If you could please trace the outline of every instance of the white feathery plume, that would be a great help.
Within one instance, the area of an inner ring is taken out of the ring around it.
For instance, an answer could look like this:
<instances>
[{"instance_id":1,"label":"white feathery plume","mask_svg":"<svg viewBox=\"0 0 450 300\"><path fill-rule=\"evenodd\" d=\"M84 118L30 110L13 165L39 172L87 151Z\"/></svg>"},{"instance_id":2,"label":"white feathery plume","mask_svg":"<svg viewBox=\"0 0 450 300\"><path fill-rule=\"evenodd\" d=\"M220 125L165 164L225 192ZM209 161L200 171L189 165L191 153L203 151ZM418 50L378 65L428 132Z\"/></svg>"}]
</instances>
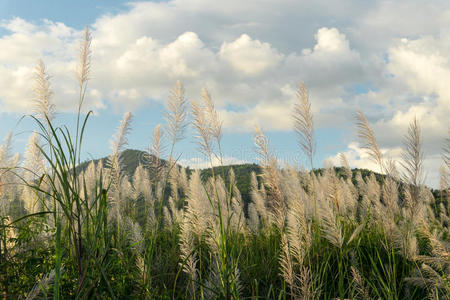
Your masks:
<instances>
[{"instance_id":1,"label":"white feathery plume","mask_svg":"<svg viewBox=\"0 0 450 300\"><path fill-rule=\"evenodd\" d=\"M193 125L197 132L197 134L195 137L198 141L199 148L198 149L202 154L208 157L212 154L212 138L211 131L209 126L207 117L201 105L197 104L196 102L192 102L191 107L192 105L192 115L194 116Z\"/></svg>"},{"instance_id":2,"label":"white feathery plume","mask_svg":"<svg viewBox=\"0 0 450 300\"><path fill-rule=\"evenodd\" d=\"M152 201L152 194L151 183L149 178L149 174L142 164L139 164L135 171L134 175L133 176L133 184L136 195L136 198L143 197L145 201L145 203L148 203Z\"/></svg>"},{"instance_id":3,"label":"white feathery plume","mask_svg":"<svg viewBox=\"0 0 450 300\"><path fill-rule=\"evenodd\" d=\"M267 138L260 129L259 126L255 125L255 135L254 140L256 147L256 151L259 156L260 162L263 168L263 172L262 176L264 183L268 189L268 194L270 197L269 207L277 227L280 231L284 226L285 216L284 209L285 211L285 206L280 188L280 172L278 167L276 158L269 153L269 143Z\"/></svg>"},{"instance_id":4,"label":"white feathery plume","mask_svg":"<svg viewBox=\"0 0 450 300\"><path fill-rule=\"evenodd\" d=\"M436 230L432 232L431 231L429 224L423 217L419 217L418 226L417 226L421 234L428 239L429 245L430 250L432 257L418 256L419 259L431 265L436 268L443 268L446 266L450 269L450 245L441 240L438 236Z\"/></svg>"},{"instance_id":5,"label":"white feathery plume","mask_svg":"<svg viewBox=\"0 0 450 300\"><path fill-rule=\"evenodd\" d=\"M394 246L402 256L409 260L413 260L417 256L418 252L418 242L415 233L415 227L413 223L406 220L404 220L399 223L399 225L396 229L393 234L393 244Z\"/></svg>"},{"instance_id":6,"label":"white feathery plume","mask_svg":"<svg viewBox=\"0 0 450 300\"><path fill-rule=\"evenodd\" d=\"M343 207L344 204L341 186L339 181L335 175L331 170L329 170L324 174L323 179L327 179L326 188L325 190L327 194L326 197L329 202L333 203L337 213L339 215L343 212L345 212L345 207Z\"/></svg>"},{"instance_id":7,"label":"white feathery plume","mask_svg":"<svg viewBox=\"0 0 450 300\"><path fill-rule=\"evenodd\" d=\"M344 153L340 153L339 156L342 167L344 167L344 170L346 174L347 178L351 183L352 176L352 172L350 166L346 157Z\"/></svg>"},{"instance_id":8,"label":"white feathery plume","mask_svg":"<svg viewBox=\"0 0 450 300\"><path fill-rule=\"evenodd\" d=\"M142 255L143 253L144 247L143 242L144 240L142 234L141 226L136 222L134 222L131 218L127 217L125 217L124 226L124 228L126 239L130 247L133 251L136 256Z\"/></svg>"},{"instance_id":9,"label":"white feathery plume","mask_svg":"<svg viewBox=\"0 0 450 300\"><path fill-rule=\"evenodd\" d=\"M33 88L34 96L35 107L34 109L39 119L46 123L48 118L48 121L52 121L55 115L55 106L52 102L53 92L51 88L50 80L50 76L47 71L44 62L40 59L34 71L34 84Z\"/></svg>"},{"instance_id":10,"label":"white feathery plume","mask_svg":"<svg viewBox=\"0 0 450 300\"><path fill-rule=\"evenodd\" d=\"M359 193L360 196L366 195L367 193L367 186L364 180L363 179L360 171L357 171L355 177L355 181L356 179L357 186Z\"/></svg>"},{"instance_id":11,"label":"white feathery plume","mask_svg":"<svg viewBox=\"0 0 450 300\"><path fill-rule=\"evenodd\" d=\"M120 155L122 150L128 143L127 136L131 130L132 114L129 112L124 115L124 117L118 129L111 142L110 140L112 153L108 160L108 163L112 171L112 180L114 184L118 185L120 178L120 166L121 168Z\"/></svg>"},{"instance_id":12,"label":"white feathery plume","mask_svg":"<svg viewBox=\"0 0 450 300\"><path fill-rule=\"evenodd\" d=\"M46 299L47 298L49 291L50 286L52 285L54 281L55 271L54 269L48 273L43 276L39 281L39 282L35 283L32 289L27 295L25 299L26 300L39 299L38 297L42 294L43 296L44 294Z\"/></svg>"},{"instance_id":13,"label":"white feathery plume","mask_svg":"<svg viewBox=\"0 0 450 300\"><path fill-rule=\"evenodd\" d=\"M173 217L169 210L170 209L166 206L164 206L163 209L164 223L168 228L172 228L172 227L174 223Z\"/></svg>"},{"instance_id":14,"label":"white feathery plume","mask_svg":"<svg viewBox=\"0 0 450 300\"><path fill-rule=\"evenodd\" d=\"M168 202L169 206L173 221L173 223L178 223L181 219L182 214L182 210L178 209L175 200L171 197L169 197Z\"/></svg>"},{"instance_id":15,"label":"white feathery plume","mask_svg":"<svg viewBox=\"0 0 450 300\"><path fill-rule=\"evenodd\" d=\"M321 225L324 236L331 244L340 249L344 243L344 238L342 224L339 217L335 213L329 204L324 204L319 211L321 218Z\"/></svg>"},{"instance_id":16,"label":"white feathery plume","mask_svg":"<svg viewBox=\"0 0 450 300\"><path fill-rule=\"evenodd\" d=\"M151 183L148 170L141 164L139 164L135 171L133 177L134 197L137 201L137 199L143 199L144 211L144 215L149 218L145 221L149 221L148 225L153 224L154 214L154 201L152 187L152 183Z\"/></svg>"},{"instance_id":17,"label":"white feathery plume","mask_svg":"<svg viewBox=\"0 0 450 300\"><path fill-rule=\"evenodd\" d=\"M186 113L187 100L184 95L184 88L179 80L175 86L170 93L169 98L168 105L167 103L168 109L166 115L166 120L168 124L168 128L167 132L171 139L173 144L180 140L184 138L184 133L187 126L187 111Z\"/></svg>"},{"instance_id":18,"label":"white feathery plume","mask_svg":"<svg viewBox=\"0 0 450 300\"><path fill-rule=\"evenodd\" d=\"M174 201L178 202L179 198L179 186L178 184L179 172L178 168L173 161L169 160L169 165L173 165L173 166L170 170L169 178L169 182L171 190L171 197L172 197Z\"/></svg>"},{"instance_id":19,"label":"white feathery plume","mask_svg":"<svg viewBox=\"0 0 450 300\"><path fill-rule=\"evenodd\" d=\"M187 209L196 217L196 222L192 222L193 230L197 236L201 236L207 229L207 223L211 216L211 208L201 181L199 171L195 170L191 175L189 182L188 198L187 203Z\"/></svg>"},{"instance_id":20,"label":"white feathery plume","mask_svg":"<svg viewBox=\"0 0 450 300\"><path fill-rule=\"evenodd\" d=\"M222 126L222 121L220 120L213 104L210 96L206 89L202 89L202 104L197 104L196 102L192 102L192 113L194 117L193 125L197 132L196 139L198 140L199 150L204 155L209 158L212 168L212 154L217 155L222 165L222 152L221 148ZM219 151L218 155L214 153L214 140L215 140Z\"/></svg>"},{"instance_id":21,"label":"white feathery plume","mask_svg":"<svg viewBox=\"0 0 450 300\"><path fill-rule=\"evenodd\" d=\"M12 135L13 134L9 133L6 138L4 143L0 147L0 215L6 216L7 207L10 201L15 198L18 191L15 185L18 179L15 173L10 171L19 167L20 159L20 154L12 154Z\"/></svg>"},{"instance_id":22,"label":"white feathery plume","mask_svg":"<svg viewBox=\"0 0 450 300\"><path fill-rule=\"evenodd\" d=\"M228 219L232 212L231 209L231 203L229 202L228 191L224 181L221 176L216 176L214 180L211 176L209 179L206 186L208 190L209 195L215 195L215 201L213 204L217 213L220 204L222 214L222 220L223 224L226 224Z\"/></svg>"},{"instance_id":23,"label":"white feathery plume","mask_svg":"<svg viewBox=\"0 0 450 300\"><path fill-rule=\"evenodd\" d=\"M232 217L231 222L233 229L237 232L244 230L245 220L244 210L242 198L241 194L237 186L235 175L233 168L230 168L229 175L229 184L231 185L232 191L231 203Z\"/></svg>"},{"instance_id":24,"label":"white feathery plume","mask_svg":"<svg viewBox=\"0 0 450 300\"><path fill-rule=\"evenodd\" d=\"M371 160L378 164L381 172L384 172L384 166L383 161L382 154L379 148L373 131L370 126L368 121L364 114L358 109L356 117L356 123L358 130L358 136L363 143L363 147L368 151L369 156Z\"/></svg>"},{"instance_id":25,"label":"white feathery plume","mask_svg":"<svg viewBox=\"0 0 450 300\"><path fill-rule=\"evenodd\" d=\"M405 150L402 155L402 160L401 164L404 170L403 179L406 183L410 185L410 190L412 203L413 207L418 204L419 199L420 187L423 183L423 160L424 156L421 143L421 133L420 126L416 118L414 118L409 127L408 132L404 139Z\"/></svg>"},{"instance_id":26,"label":"white feathery plume","mask_svg":"<svg viewBox=\"0 0 450 300\"><path fill-rule=\"evenodd\" d=\"M289 240L290 251L293 256L297 259L298 264L302 265L306 254L309 250L312 243L312 239L311 232L306 219L305 211L303 203L303 198L298 201L292 201L290 205L289 209L287 213L287 222L286 233Z\"/></svg>"},{"instance_id":27,"label":"white feathery plume","mask_svg":"<svg viewBox=\"0 0 450 300\"><path fill-rule=\"evenodd\" d=\"M160 181L165 170L164 166L161 162L161 158L164 154L165 150L164 137L164 132L161 128L161 124L159 124L153 129L152 141L152 145L148 152L147 156L145 156L146 160L146 164L153 170L152 173L155 179L153 181L156 183Z\"/></svg>"},{"instance_id":28,"label":"white feathery plume","mask_svg":"<svg viewBox=\"0 0 450 300\"><path fill-rule=\"evenodd\" d=\"M207 113L208 119L209 117L210 128L212 136L215 138L219 145L220 147L220 142L222 135L222 120L221 122L216 111L210 95L206 89L202 89L202 94L201 94Z\"/></svg>"},{"instance_id":29,"label":"white feathery plume","mask_svg":"<svg viewBox=\"0 0 450 300\"><path fill-rule=\"evenodd\" d=\"M108 163L110 171L110 175L111 193L113 201L115 208L115 216L118 222L118 229L121 216L120 207L122 201L121 196L121 180L122 182L121 161L120 156L123 149L128 143L127 136L131 129L132 114L128 112L125 114L123 119L116 133L111 141L111 146L112 154L108 159Z\"/></svg>"},{"instance_id":30,"label":"white feathery plume","mask_svg":"<svg viewBox=\"0 0 450 300\"><path fill-rule=\"evenodd\" d=\"M180 170L179 179L179 183L180 187L185 195L187 193L188 185L188 179L185 167L181 166Z\"/></svg>"},{"instance_id":31,"label":"white feathery plume","mask_svg":"<svg viewBox=\"0 0 450 300\"><path fill-rule=\"evenodd\" d=\"M281 250L279 258L280 268L281 274L284 280L290 289L290 293L291 297L295 296L296 284L295 280L294 265L291 254L288 240L286 234L282 233L281 240Z\"/></svg>"},{"instance_id":32,"label":"white feathery plume","mask_svg":"<svg viewBox=\"0 0 450 300\"><path fill-rule=\"evenodd\" d=\"M438 294L436 294L437 290L441 289L448 294L448 276L443 276L437 272L430 266L423 262L420 268L420 272L417 276L413 277L409 277L405 278L405 281L415 286L428 289L428 290L432 291L431 296L435 296L430 299L441 299ZM444 295L442 299L446 299L448 295Z\"/></svg>"},{"instance_id":33,"label":"white feathery plume","mask_svg":"<svg viewBox=\"0 0 450 300\"><path fill-rule=\"evenodd\" d=\"M300 83L299 88L297 92L297 97L299 102L295 105L293 119L294 117L294 127L298 137L298 141L303 151L307 155L310 165L312 171L313 168L313 157L315 150L314 129L314 125L312 113L311 108L311 104L309 100L308 92L304 84L305 83Z\"/></svg>"},{"instance_id":34,"label":"white feathery plume","mask_svg":"<svg viewBox=\"0 0 450 300\"><path fill-rule=\"evenodd\" d=\"M10 133L9 132L3 144L0 145L0 168L7 168L9 164L9 160L10 160L12 155L11 152L11 148L12 134Z\"/></svg>"},{"instance_id":35,"label":"white feathery plume","mask_svg":"<svg viewBox=\"0 0 450 300\"><path fill-rule=\"evenodd\" d=\"M260 190L258 187L258 183L257 178L255 172L252 172L251 175L250 179L251 187L251 197L253 206L256 211L257 215L259 215L259 217L256 222L256 219L254 220L255 222L259 224L259 218L261 218L261 221L266 222L268 221L268 214L267 209L265 204L266 200L263 193L262 194Z\"/></svg>"},{"instance_id":36,"label":"white feathery plume","mask_svg":"<svg viewBox=\"0 0 450 300\"><path fill-rule=\"evenodd\" d=\"M260 222L257 210L255 207L255 204L252 202L248 204L248 212L247 225L249 229L250 229L252 233L257 233L259 228Z\"/></svg>"},{"instance_id":37,"label":"white feathery plume","mask_svg":"<svg viewBox=\"0 0 450 300\"><path fill-rule=\"evenodd\" d=\"M37 132L33 132L29 139L27 147L25 153L25 161L23 165L24 171L25 171L24 178L27 182L27 183L31 184L39 178L45 171L45 163L43 155L40 149L41 145L40 144L39 134ZM31 187L25 186L23 191L23 195L24 203L26 210L30 213L36 213L37 193Z\"/></svg>"},{"instance_id":38,"label":"white feathery plume","mask_svg":"<svg viewBox=\"0 0 450 300\"><path fill-rule=\"evenodd\" d=\"M383 182L382 189L383 200L389 217L393 218L394 216L399 214L398 195L398 186L396 182L390 177L387 177L385 181Z\"/></svg>"},{"instance_id":39,"label":"white feathery plume","mask_svg":"<svg viewBox=\"0 0 450 300\"><path fill-rule=\"evenodd\" d=\"M76 77L80 87L82 89L89 80L91 65L91 57L92 53L91 48L92 37L88 27L86 24L83 34L83 38L80 44L79 55L79 63L76 70Z\"/></svg>"},{"instance_id":40,"label":"white feathery plume","mask_svg":"<svg viewBox=\"0 0 450 300\"><path fill-rule=\"evenodd\" d=\"M29 138L27 147L24 156L25 157L24 168L27 170L25 178L29 181L34 180L40 177L45 171L45 163L43 155L40 149L41 145L39 135L37 132L33 132Z\"/></svg>"},{"instance_id":41,"label":"white feathery plume","mask_svg":"<svg viewBox=\"0 0 450 300\"><path fill-rule=\"evenodd\" d=\"M127 202L127 200L131 199L133 195L133 188L129 179L128 176L121 176L120 181L120 201L122 205L126 204Z\"/></svg>"},{"instance_id":42,"label":"white feathery plume","mask_svg":"<svg viewBox=\"0 0 450 300\"><path fill-rule=\"evenodd\" d=\"M366 179L366 184L367 190L366 194L373 205L376 206L380 204L381 203L380 198L381 194L381 190L380 185L376 179L374 173L371 173Z\"/></svg>"},{"instance_id":43,"label":"white feathery plume","mask_svg":"<svg viewBox=\"0 0 450 300\"><path fill-rule=\"evenodd\" d=\"M188 207L185 212L182 219L180 226L180 258L181 260L180 265L182 264L184 272L190 276L190 289L191 297L195 297L194 296L196 290L197 272L197 268L196 266L198 261L197 254L195 250L195 234L193 231L193 227L196 221L195 212Z\"/></svg>"},{"instance_id":44,"label":"white feathery plume","mask_svg":"<svg viewBox=\"0 0 450 300\"><path fill-rule=\"evenodd\" d=\"M364 282L364 280L357 269L355 267L351 266L351 271L353 279L353 282L352 282L355 287L357 294L361 299L366 300L371 299L370 297L370 293Z\"/></svg>"},{"instance_id":45,"label":"white feathery plume","mask_svg":"<svg viewBox=\"0 0 450 300\"><path fill-rule=\"evenodd\" d=\"M343 198L344 208L345 206L345 211L342 212L345 216L353 220L356 216L356 211L358 203L358 199L357 192L351 181L347 178L345 181L342 177L339 181L340 186L341 190L341 194Z\"/></svg>"},{"instance_id":46,"label":"white feathery plume","mask_svg":"<svg viewBox=\"0 0 450 300\"><path fill-rule=\"evenodd\" d=\"M356 239L363 229L365 224L363 223L359 225L354 229L354 230L350 236L346 243L348 245L354 240Z\"/></svg>"},{"instance_id":47,"label":"white feathery plume","mask_svg":"<svg viewBox=\"0 0 450 300\"><path fill-rule=\"evenodd\" d=\"M114 137L111 141L111 148L113 155L115 155L122 151L124 147L128 144L128 141L127 136L131 130L132 115L129 111L128 113L125 113L120 125Z\"/></svg>"},{"instance_id":48,"label":"white feathery plume","mask_svg":"<svg viewBox=\"0 0 450 300\"><path fill-rule=\"evenodd\" d=\"M301 266L299 272L297 276L299 282L299 286L300 286L299 290L301 297L300 299L317 299L321 296L320 295L321 292L319 288L314 288L314 281L313 277L309 268L305 266Z\"/></svg>"},{"instance_id":49,"label":"white feathery plume","mask_svg":"<svg viewBox=\"0 0 450 300\"><path fill-rule=\"evenodd\" d=\"M282 169L281 174L280 184L284 200L288 207L291 206L291 203L294 202L302 201L301 197L303 190L300 184L300 180L299 176L298 171L289 166Z\"/></svg>"},{"instance_id":50,"label":"white feathery plume","mask_svg":"<svg viewBox=\"0 0 450 300\"><path fill-rule=\"evenodd\" d=\"M94 161L91 161L88 166L84 175L84 181L85 179L89 199L90 199L92 202L95 197L96 190L95 189L97 181L97 174L101 173L97 173L97 169L96 165Z\"/></svg>"}]
</instances>

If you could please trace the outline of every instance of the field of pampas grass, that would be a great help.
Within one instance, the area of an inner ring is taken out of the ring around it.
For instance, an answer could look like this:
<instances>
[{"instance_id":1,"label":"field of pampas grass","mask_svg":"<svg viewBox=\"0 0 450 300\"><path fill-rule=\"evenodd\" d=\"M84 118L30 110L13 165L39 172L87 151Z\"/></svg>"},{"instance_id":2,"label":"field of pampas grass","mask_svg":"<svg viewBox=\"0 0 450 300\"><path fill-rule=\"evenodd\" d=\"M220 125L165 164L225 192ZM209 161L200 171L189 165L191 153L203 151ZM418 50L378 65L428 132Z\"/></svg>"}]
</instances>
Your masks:
<instances>
[{"instance_id":1,"label":"field of pampas grass","mask_svg":"<svg viewBox=\"0 0 450 300\"><path fill-rule=\"evenodd\" d=\"M30 138L24 161L11 152L11 136L0 146L0 298L7 299L450 299L450 221L449 217L450 143L448 137L442 155L443 163L440 193L433 193L424 184L422 139L419 121L413 119L406 134L402 161L396 162L384 157L377 143L376 136L363 112L355 112L355 122L360 140L381 174L351 170L343 153L339 169L329 164L319 170L313 168L313 158L316 148L313 117L307 89L300 83L293 119L300 149L308 159L309 169L279 165L266 134L256 125L254 139L259 162L258 172L246 173L249 190L245 197L238 188L243 177L236 175L237 168L212 168L214 159L222 162L222 123L209 93L203 89L200 102L188 103L181 83L177 82L170 94L165 124L155 127L153 143L131 175L126 173L123 155L132 126L132 114L126 113L111 143L111 154L106 161L91 162L81 169L83 137L91 113L83 113L83 104L90 76L91 37L87 27L81 45L76 78L79 86L77 128L56 127L51 82L43 61L39 61L35 74L36 115L30 116L37 126ZM199 151L212 164L206 176L198 170L188 170L178 165L173 148L184 137L188 126L193 127Z\"/></svg>"}]
</instances>

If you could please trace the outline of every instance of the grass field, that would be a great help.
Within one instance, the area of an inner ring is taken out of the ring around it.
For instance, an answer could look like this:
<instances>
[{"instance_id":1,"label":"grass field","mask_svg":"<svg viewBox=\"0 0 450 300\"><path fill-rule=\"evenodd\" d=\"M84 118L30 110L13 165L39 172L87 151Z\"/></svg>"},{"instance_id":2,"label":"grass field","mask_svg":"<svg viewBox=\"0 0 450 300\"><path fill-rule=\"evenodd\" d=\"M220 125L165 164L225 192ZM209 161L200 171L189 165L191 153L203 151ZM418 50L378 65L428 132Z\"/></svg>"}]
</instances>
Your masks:
<instances>
[{"instance_id":1,"label":"grass field","mask_svg":"<svg viewBox=\"0 0 450 300\"><path fill-rule=\"evenodd\" d=\"M123 153L132 125L132 114L126 114L113 139L112 152L105 163L98 161L80 169L85 123L89 122L90 113L83 113L83 103L89 79L91 38L87 28L81 48L77 77L80 94L76 128L54 127L51 85L43 62L36 67L35 90L38 114L31 116L36 124L36 131L30 138L24 162L11 153L9 138L0 149L0 297L6 299L311 299L448 299L450 295L449 174L450 164L449 139L443 151L441 191L436 198L423 183L423 157L419 122L413 119L405 138L403 161L395 162L383 157L369 123L362 112L357 112L355 122L361 141L383 176L364 176L358 171L352 172L343 154L340 172L330 165L314 173L313 158L315 147L313 118L306 88L300 85L293 119L301 150L310 163L308 167L281 166L270 150L270 141L259 128L255 128L255 144L260 161L260 173L248 173L249 199L243 200L233 168L211 168L207 176L201 176L198 170L188 172L177 164L173 147L184 137L187 126L195 128L199 151L211 162L222 159L221 122L208 93L203 90L201 102L188 104L181 83L176 84L168 99L167 124L155 128L153 145L130 177L124 171ZM167 146L162 153L163 137ZM193 121L188 125L188 113Z\"/></svg>"}]
</instances>

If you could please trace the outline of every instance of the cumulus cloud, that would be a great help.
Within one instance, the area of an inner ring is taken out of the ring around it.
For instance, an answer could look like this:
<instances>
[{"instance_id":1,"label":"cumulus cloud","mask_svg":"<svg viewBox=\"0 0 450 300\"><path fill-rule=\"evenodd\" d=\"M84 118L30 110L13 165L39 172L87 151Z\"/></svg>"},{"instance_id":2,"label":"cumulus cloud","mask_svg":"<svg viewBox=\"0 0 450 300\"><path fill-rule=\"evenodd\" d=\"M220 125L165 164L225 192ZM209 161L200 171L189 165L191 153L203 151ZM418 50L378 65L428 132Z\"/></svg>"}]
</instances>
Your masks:
<instances>
[{"instance_id":1,"label":"cumulus cloud","mask_svg":"<svg viewBox=\"0 0 450 300\"><path fill-rule=\"evenodd\" d=\"M93 99L86 103L90 109L100 110L109 105L121 110L133 110L143 106L147 101L165 101L168 91L176 80L181 80L186 85L188 97L196 99L201 87L208 87L218 107L222 108L226 128L249 131L255 123L261 123L266 130L288 130L292 127L288 117L295 99L295 87L300 79L311 85L315 109L332 104L336 107L344 104L340 96L343 92L343 85L351 83L360 77L363 72L359 55L350 45L344 34L335 28L320 28L315 35L316 42L312 49L305 49L300 53L295 52L283 54L272 45L243 34L229 42L223 41L219 49L205 43L197 33L188 31L180 34L171 41L160 40L145 34L140 27L130 32L128 28L121 29L117 26L125 19L144 22L145 16L139 15L133 10L129 15L123 14L113 17L100 18L94 25L92 77L91 87L95 90ZM12 50L0 57L0 61L5 63L0 70L4 74L14 74L8 81L4 81L5 88L0 94L5 110L20 111L29 105L30 95L27 85L30 81L33 63L40 57L44 58L53 77L55 89L55 99L58 109L65 111L75 108L75 100L70 100L77 93L72 77L76 62L76 50L81 33L60 23L45 21L41 24L31 24L21 19L14 19L2 25L12 32L0 38L0 42ZM235 118L246 119L245 126L236 126ZM228 104L236 106L237 111L226 111ZM25 53L14 51L15 47L30 52ZM322 91L327 84L331 89ZM26 61L21 61L20 57L26 57Z\"/></svg>"},{"instance_id":2,"label":"cumulus cloud","mask_svg":"<svg viewBox=\"0 0 450 300\"><path fill-rule=\"evenodd\" d=\"M379 134L379 142L388 147L392 147L398 145L401 138L406 132L410 122L415 118L419 120L422 130L425 149L430 156L440 154L442 141L447 134L450 123L450 88L447 83L450 78L450 61L447 57L450 52L449 36L439 39L428 36L416 39L400 39L395 45L388 49L389 61L386 66L390 79L386 85L380 87L378 91L367 94L367 98L359 100L362 106L375 102L383 108L384 115L373 118L373 125L375 132L388 134Z\"/></svg>"},{"instance_id":3,"label":"cumulus cloud","mask_svg":"<svg viewBox=\"0 0 450 300\"><path fill-rule=\"evenodd\" d=\"M238 72L242 72L247 75L257 75L263 72L276 67L283 57L283 56L273 49L269 43L262 43L257 40L252 40L248 35L244 34L236 40L230 43L223 42L219 54L221 58L229 62Z\"/></svg>"}]
</instances>

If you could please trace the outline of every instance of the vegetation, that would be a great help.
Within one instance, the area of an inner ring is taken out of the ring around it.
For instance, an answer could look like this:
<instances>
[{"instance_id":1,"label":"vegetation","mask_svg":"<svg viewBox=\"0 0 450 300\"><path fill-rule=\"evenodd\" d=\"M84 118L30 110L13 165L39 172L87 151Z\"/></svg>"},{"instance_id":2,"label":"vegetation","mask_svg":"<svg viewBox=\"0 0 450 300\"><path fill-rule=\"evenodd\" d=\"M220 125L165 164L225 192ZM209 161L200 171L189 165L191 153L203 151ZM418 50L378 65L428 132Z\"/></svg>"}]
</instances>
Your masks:
<instances>
[{"instance_id":1,"label":"vegetation","mask_svg":"<svg viewBox=\"0 0 450 300\"><path fill-rule=\"evenodd\" d=\"M24 162L10 152L10 136L0 148L0 294L5 299L73 298L78 299L333 299L448 299L450 294L449 213L449 142L444 150L441 189L433 193L423 184L420 124L414 119L407 134L401 172L397 170L396 163L383 157L377 145L375 135L363 113L358 111L356 123L361 139L383 175L363 170L351 170L344 155L339 169L329 165L319 170L313 170L313 157L315 149L313 118L306 88L300 84L294 120L300 146L309 162L309 170L288 166L281 168L270 150L269 141L259 128L255 127L255 143L260 160L260 165L224 166L212 167L217 157L222 162L221 122L208 92L203 90L201 103L192 103L192 117L199 150L209 161L212 168L202 171L185 169L177 165L173 147L184 135L187 124L188 104L181 84L177 83L170 95L165 127L156 126L152 148L145 152L125 150L133 116L126 113L111 144L112 154L106 159L82 163L80 159L85 125L91 113L84 114L82 108L90 70L90 34L86 27L77 74L80 93L76 128L55 127L50 78L42 61L36 69L36 92L37 114L33 117L39 130L31 136ZM167 154L163 150L164 136L167 140Z\"/></svg>"}]
</instances>

